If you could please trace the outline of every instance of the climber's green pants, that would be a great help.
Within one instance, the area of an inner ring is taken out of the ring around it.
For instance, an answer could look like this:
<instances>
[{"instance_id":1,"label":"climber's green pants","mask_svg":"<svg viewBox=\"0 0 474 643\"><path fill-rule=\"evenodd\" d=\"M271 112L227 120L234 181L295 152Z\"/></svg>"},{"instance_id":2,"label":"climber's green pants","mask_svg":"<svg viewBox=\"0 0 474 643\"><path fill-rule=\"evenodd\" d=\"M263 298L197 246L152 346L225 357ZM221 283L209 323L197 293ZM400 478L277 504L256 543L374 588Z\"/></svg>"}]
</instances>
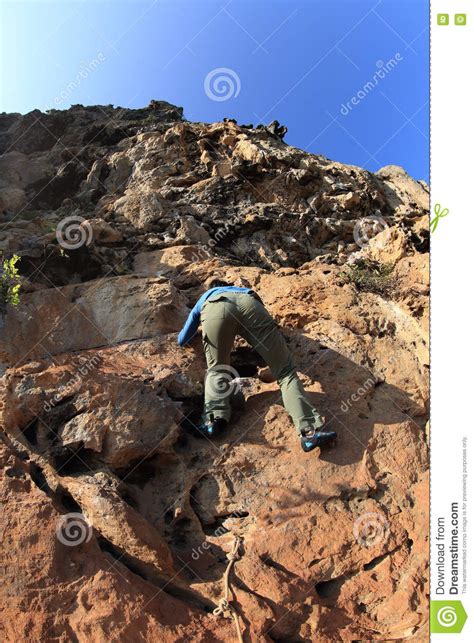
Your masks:
<instances>
[{"instance_id":1,"label":"climber's green pants","mask_svg":"<svg viewBox=\"0 0 474 643\"><path fill-rule=\"evenodd\" d=\"M236 334L242 336L260 355L270 368L280 387L285 408L290 415L298 432L309 423L318 427L323 425L322 418L306 398L302 384L297 375L285 340L279 331L277 325L258 298L252 294L228 291L211 296L205 303L201 312L203 342L208 369L205 384L205 404L203 420L209 420L211 412L215 418L221 417L229 421L231 413L230 399L233 388L230 382L238 375L230 367L230 357Z\"/></svg>"}]
</instances>

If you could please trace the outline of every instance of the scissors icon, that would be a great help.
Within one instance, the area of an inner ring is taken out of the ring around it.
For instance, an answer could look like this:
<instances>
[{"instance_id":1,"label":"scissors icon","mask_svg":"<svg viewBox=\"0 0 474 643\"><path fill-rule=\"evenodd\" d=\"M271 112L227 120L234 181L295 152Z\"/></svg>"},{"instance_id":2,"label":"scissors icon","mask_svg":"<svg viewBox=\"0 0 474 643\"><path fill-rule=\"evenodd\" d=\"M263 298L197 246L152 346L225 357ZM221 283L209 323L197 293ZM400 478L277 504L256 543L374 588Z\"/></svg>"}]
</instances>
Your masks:
<instances>
[{"instance_id":1,"label":"scissors icon","mask_svg":"<svg viewBox=\"0 0 474 643\"><path fill-rule=\"evenodd\" d=\"M432 232L433 234L437 227L440 218L442 218L448 215L449 213L449 209L445 208L441 211L441 206L438 202L434 207L434 211L435 215L431 221L430 220L430 224L431 234Z\"/></svg>"}]
</instances>

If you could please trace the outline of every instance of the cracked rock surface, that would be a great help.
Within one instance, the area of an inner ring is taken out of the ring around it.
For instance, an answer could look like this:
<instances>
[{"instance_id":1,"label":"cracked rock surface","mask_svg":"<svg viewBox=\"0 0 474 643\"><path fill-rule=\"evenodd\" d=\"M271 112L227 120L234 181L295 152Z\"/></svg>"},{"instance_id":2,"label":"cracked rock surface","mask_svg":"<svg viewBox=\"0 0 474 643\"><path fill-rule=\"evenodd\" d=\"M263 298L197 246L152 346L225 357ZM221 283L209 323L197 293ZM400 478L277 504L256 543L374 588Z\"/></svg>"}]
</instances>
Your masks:
<instances>
[{"instance_id":1,"label":"cracked rock surface","mask_svg":"<svg viewBox=\"0 0 474 643\"><path fill-rule=\"evenodd\" d=\"M5 256L20 255L21 304L0 310L3 534L2 640L10 641L236 641L233 621L211 614L223 593L222 579L236 534L244 540L231 576L234 602L245 641L270 642L428 640L428 291L428 187L393 165L372 173L288 146L268 129L241 126L230 120L211 124L186 122L179 107L153 100L149 107L137 110L75 105L70 110L0 115L0 247ZM303 454L276 384L258 355L240 338L231 356L246 403L236 406L229 430L213 443L193 435L202 403L205 363L199 336L186 349L177 347L177 333L210 276L256 289L287 339L309 398L340 436L336 448ZM72 217L76 229L67 236Z\"/></svg>"}]
</instances>

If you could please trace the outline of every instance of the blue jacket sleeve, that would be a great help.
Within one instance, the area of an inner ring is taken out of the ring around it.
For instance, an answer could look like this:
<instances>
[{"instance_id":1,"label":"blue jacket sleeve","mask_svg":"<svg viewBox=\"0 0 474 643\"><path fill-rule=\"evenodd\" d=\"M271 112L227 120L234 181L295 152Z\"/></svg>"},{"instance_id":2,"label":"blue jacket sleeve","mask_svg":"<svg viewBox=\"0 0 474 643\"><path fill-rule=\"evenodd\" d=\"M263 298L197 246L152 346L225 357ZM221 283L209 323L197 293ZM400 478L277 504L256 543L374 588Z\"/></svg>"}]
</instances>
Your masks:
<instances>
[{"instance_id":1,"label":"blue jacket sleeve","mask_svg":"<svg viewBox=\"0 0 474 643\"><path fill-rule=\"evenodd\" d=\"M200 320L200 307L196 304L190 313L182 329L179 334L178 339L178 343L181 347L186 344L190 341L197 331L199 326Z\"/></svg>"}]
</instances>

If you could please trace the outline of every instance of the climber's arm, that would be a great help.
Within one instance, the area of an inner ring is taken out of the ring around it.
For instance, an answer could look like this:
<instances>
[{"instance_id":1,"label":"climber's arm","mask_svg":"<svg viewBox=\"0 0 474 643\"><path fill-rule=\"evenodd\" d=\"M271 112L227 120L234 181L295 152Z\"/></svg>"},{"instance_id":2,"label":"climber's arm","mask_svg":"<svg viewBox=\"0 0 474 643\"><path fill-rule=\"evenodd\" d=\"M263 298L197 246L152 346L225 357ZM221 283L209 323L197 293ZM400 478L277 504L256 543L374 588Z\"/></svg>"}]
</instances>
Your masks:
<instances>
[{"instance_id":1,"label":"climber's arm","mask_svg":"<svg viewBox=\"0 0 474 643\"><path fill-rule=\"evenodd\" d=\"M183 346L188 343L189 343L197 331L199 326L200 321L200 317L201 307L198 302L191 311L178 337L178 342L179 346Z\"/></svg>"}]
</instances>

